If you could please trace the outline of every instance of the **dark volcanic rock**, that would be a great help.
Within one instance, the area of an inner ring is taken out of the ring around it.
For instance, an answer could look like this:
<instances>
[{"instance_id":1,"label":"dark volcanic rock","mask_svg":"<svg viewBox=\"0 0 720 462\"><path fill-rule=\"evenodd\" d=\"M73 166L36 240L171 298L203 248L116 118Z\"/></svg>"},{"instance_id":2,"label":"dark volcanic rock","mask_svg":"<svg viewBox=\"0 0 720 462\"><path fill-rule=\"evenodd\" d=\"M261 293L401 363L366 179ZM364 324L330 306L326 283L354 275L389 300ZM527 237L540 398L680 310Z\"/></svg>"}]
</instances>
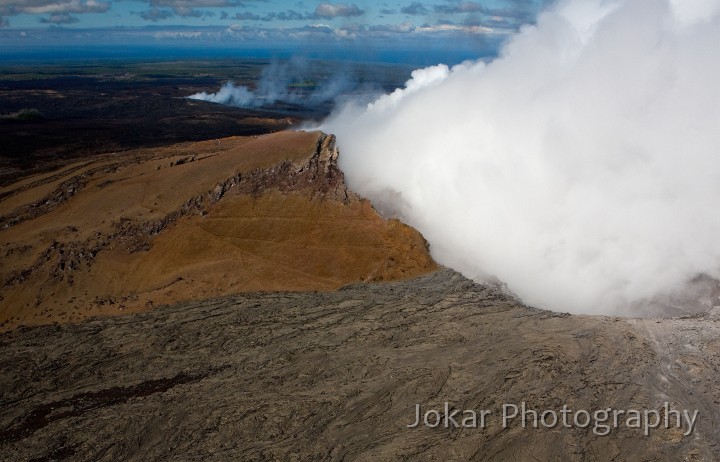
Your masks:
<instances>
[{"instance_id":1,"label":"dark volcanic rock","mask_svg":"<svg viewBox=\"0 0 720 462\"><path fill-rule=\"evenodd\" d=\"M299 120L297 115L285 112L242 109L186 99L195 89L220 86L216 79L161 79L144 82L138 81L124 82L116 79L59 77L50 79L0 80L0 116L18 112L27 116L26 105L37 106L42 117L29 120L18 120L0 117L0 185L8 184L31 173L49 171L72 160L104 153L116 153L137 148L165 146L185 141L196 141L233 136L260 135L288 128Z\"/></svg>"},{"instance_id":2,"label":"dark volcanic rock","mask_svg":"<svg viewBox=\"0 0 720 462\"><path fill-rule=\"evenodd\" d=\"M563 315L525 307L493 288L476 284L447 269L428 276L392 284L355 284L334 292L256 294L182 304L134 315L91 319L83 323L20 329L0 335L0 460L628 460L710 460L718 458L716 371L719 364L716 319L711 315L680 320L640 321ZM665 401L676 409L700 410L694 434L683 437L681 429L652 429L648 437L640 429L616 428L607 436L597 436L588 428L523 429L518 420L503 429L501 419L502 403L525 403L535 409L628 409L660 409ZM486 428L406 428L414 419L415 405L442 410L446 401L456 409L490 409Z\"/></svg>"}]
</instances>

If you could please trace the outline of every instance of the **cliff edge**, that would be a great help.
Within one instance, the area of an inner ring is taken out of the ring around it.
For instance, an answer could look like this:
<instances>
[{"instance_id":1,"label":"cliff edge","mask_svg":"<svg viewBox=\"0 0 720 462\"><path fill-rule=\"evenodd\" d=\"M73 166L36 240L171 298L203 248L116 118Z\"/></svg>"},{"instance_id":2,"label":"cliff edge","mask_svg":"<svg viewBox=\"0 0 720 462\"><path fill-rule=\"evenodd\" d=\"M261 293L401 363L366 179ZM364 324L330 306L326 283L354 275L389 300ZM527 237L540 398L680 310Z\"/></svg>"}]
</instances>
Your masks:
<instances>
[{"instance_id":1,"label":"cliff edge","mask_svg":"<svg viewBox=\"0 0 720 462\"><path fill-rule=\"evenodd\" d=\"M156 306L246 292L288 290L331 290L352 282L397 280L417 276L437 269L419 232L395 220L383 220L368 202L348 189L337 163L338 151L332 134L287 131L258 137L235 137L99 157L66 166L55 172L30 177L0 189L0 251L4 257L0 276L0 331L18 326L73 321L100 314L118 314L149 310Z\"/></svg>"}]
</instances>

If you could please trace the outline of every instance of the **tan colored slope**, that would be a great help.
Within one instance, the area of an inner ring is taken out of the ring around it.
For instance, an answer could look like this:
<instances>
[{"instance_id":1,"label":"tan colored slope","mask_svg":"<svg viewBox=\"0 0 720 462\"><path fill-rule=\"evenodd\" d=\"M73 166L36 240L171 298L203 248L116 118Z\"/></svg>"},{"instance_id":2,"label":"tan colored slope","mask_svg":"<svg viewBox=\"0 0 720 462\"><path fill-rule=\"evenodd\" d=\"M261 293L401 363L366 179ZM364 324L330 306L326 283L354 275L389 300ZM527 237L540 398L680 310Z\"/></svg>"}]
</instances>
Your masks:
<instances>
[{"instance_id":1,"label":"tan colored slope","mask_svg":"<svg viewBox=\"0 0 720 462\"><path fill-rule=\"evenodd\" d=\"M391 280L415 276L436 269L420 233L396 220L382 220L367 201L346 190L341 172L337 169L334 139L319 133L285 132L260 137L223 139L131 153L120 159L106 156L34 182L28 178L15 188L10 186L0 205L0 251L4 262L0 274L0 328L7 329L20 325L79 320L88 316L139 311L174 302L251 291L286 290L330 290L359 280Z\"/></svg>"}]
</instances>

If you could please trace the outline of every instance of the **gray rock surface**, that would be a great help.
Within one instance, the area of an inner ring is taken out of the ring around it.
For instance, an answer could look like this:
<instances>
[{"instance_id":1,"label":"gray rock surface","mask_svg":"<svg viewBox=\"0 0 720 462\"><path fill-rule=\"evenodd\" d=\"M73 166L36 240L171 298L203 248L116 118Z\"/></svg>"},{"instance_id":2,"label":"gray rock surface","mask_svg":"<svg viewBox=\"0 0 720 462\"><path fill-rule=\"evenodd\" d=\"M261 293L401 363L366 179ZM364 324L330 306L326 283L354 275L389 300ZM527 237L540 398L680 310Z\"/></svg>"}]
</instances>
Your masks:
<instances>
[{"instance_id":1,"label":"gray rock surface","mask_svg":"<svg viewBox=\"0 0 720 462\"><path fill-rule=\"evenodd\" d=\"M641 320L566 315L528 308L494 288L477 284L448 269L431 275L398 283L353 285L334 292L255 294L176 305L145 313L109 318L94 318L81 323L20 329L0 335L0 460L298 460L581 460L718 460L720 334L714 313L685 319ZM519 419L502 428L502 405L524 403L535 410L584 409L661 409L665 401L675 409L699 410L694 433L684 436L684 428L653 428L646 437L642 429L619 427L606 436L595 435L591 427L522 428ZM415 406L444 411L445 401L454 409L490 410L485 428L406 427L414 422Z\"/></svg>"}]
</instances>

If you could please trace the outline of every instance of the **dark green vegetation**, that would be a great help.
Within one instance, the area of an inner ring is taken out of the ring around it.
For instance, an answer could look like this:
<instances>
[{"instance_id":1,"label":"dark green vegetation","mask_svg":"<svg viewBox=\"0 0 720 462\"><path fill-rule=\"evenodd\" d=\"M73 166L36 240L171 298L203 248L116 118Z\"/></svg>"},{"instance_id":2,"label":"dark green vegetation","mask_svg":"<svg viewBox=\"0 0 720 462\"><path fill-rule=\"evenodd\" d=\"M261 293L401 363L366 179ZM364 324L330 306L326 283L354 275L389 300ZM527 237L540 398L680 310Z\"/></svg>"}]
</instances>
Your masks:
<instances>
[{"instance_id":1,"label":"dark green vegetation","mask_svg":"<svg viewBox=\"0 0 720 462\"><path fill-rule=\"evenodd\" d=\"M74 159L90 155L116 152L143 147L155 147L186 141L198 141L238 135L256 135L284 129L304 120L323 118L332 108L332 102L305 107L299 104L279 103L260 109L242 109L186 99L189 95L202 91L215 92L228 80L254 88L263 72L273 62L260 59L189 61L168 61L154 62L135 60L123 61L103 60L87 62L64 62L0 66L0 114L7 117L0 117L0 184L34 172L45 171ZM304 89L307 82L322 83L338 75L343 75L386 91L401 85L409 76L410 68L401 66L338 63L308 61L297 67L303 71L299 81Z\"/></svg>"},{"instance_id":2,"label":"dark green vegetation","mask_svg":"<svg viewBox=\"0 0 720 462\"><path fill-rule=\"evenodd\" d=\"M26 122L29 121L39 121L43 119L42 114L38 110L30 108L32 109L22 109L18 111L13 113L0 115L0 120L13 120Z\"/></svg>"}]
</instances>

